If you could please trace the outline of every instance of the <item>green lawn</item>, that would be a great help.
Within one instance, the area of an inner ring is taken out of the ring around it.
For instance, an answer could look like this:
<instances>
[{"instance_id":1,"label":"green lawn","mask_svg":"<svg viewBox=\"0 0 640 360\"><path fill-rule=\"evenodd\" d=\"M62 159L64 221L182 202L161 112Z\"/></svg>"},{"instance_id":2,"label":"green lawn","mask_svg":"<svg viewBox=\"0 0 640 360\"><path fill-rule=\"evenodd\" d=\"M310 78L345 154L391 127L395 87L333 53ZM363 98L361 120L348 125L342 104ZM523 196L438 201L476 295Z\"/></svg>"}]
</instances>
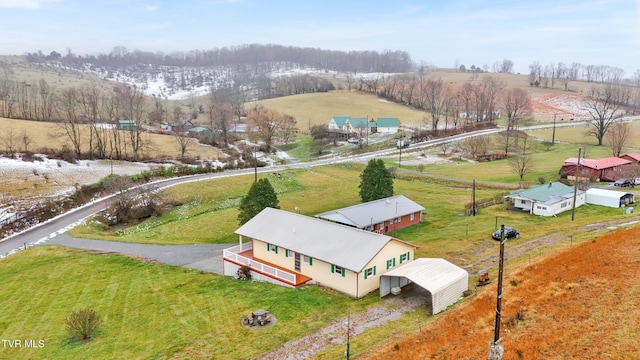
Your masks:
<instances>
[{"instance_id":1,"label":"green lawn","mask_svg":"<svg viewBox=\"0 0 640 360\"><path fill-rule=\"evenodd\" d=\"M44 341L44 348L9 348L5 346L0 349L0 359L165 359L177 354L185 358L244 359L253 358L290 340L311 332L325 325L333 318L345 315L348 308L359 311L376 301L378 296L372 295L361 300L354 300L312 287L294 290L265 283L245 282L178 267L166 266L111 254L99 255L83 251L44 246L29 249L0 261L0 296L3 300L3 310L0 314L0 332L2 339L31 339ZM95 309L101 316L103 323L94 339L86 344L68 340L63 320L70 312L83 308ZM276 326L261 330L245 330L240 323L242 315L259 308L268 309L278 318Z\"/></svg>"}]
</instances>

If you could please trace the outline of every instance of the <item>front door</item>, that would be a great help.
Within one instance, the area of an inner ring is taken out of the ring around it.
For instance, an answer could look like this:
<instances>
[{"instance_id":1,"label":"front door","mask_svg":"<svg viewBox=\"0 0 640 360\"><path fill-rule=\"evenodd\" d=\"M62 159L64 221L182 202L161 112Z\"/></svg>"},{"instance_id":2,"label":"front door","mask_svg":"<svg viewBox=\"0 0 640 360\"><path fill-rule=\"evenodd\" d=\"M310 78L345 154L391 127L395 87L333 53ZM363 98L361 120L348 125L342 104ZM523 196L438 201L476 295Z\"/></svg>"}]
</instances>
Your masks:
<instances>
[{"instance_id":1,"label":"front door","mask_svg":"<svg viewBox=\"0 0 640 360\"><path fill-rule=\"evenodd\" d=\"M299 272L300 270L300 262L301 262L300 258L300 254L296 252L295 251L294 260L294 267L295 271Z\"/></svg>"}]
</instances>

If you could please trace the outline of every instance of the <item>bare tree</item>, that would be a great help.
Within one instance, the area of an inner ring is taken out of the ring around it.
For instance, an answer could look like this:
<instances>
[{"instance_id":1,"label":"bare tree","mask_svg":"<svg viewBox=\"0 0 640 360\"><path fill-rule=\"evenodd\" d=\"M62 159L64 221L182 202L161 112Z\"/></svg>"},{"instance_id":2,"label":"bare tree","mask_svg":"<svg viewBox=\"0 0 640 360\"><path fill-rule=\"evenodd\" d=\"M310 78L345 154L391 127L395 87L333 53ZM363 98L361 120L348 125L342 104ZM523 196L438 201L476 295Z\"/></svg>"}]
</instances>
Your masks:
<instances>
[{"instance_id":1,"label":"bare tree","mask_svg":"<svg viewBox=\"0 0 640 360\"><path fill-rule=\"evenodd\" d=\"M14 130L11 126L5 133L2 138L5 145L5 150L12 158L18 149L18 137L14 132Z\"/></svg>"},{"instance_id":2,"label":"bare tree","mask_svg":"<svg viewBox=\"0 0 640 360\"><path fill-rule=\"evenodd\" d=\"M77 89L73 87L64 89L59 93L57 104L58 104L58 116L60 120L57 124L61 128L72 144L75 154L80 158L83 141L83 133L81 125L81 114L79 110L79 93Z\"/></svg>"},{"instance_id":3,"label":"bare tree","mask_svg":"<svg viewBox=\"0 0 640 360\"><path fill-rule=\"evenodd\" d=\"M484 155L488 152L491 145L491 138L487 135L480 136L476 136L465 139L460 142L460 148L466 153L470 155L475 158L479 155Z\"/></svg>"},{"instance_id":4,"label":"bare tree","mask_svg":"<svg viewBox=\"0 0 640 360\"><path fill-rule=\"evenodd\" d=\"M529 173L533 171L535 167L533 160L530 156L526 155L522 155L509 159L509 165L514 172L519 176L520 181L522 181L524 176Z\"/></svg>"},{"instance_id":5,"label":"bare tree","mask_svg":"<svg viewBox=\"0 0 640 360\"><path fill-rule=\"evenodd\" d=\"M504 111L507 118L507 130L516 130L521 120L531 116L533 110L528 92L520 88L513 88L504 93L502 97L502 102Z\"/></svg>"},{"instance_id":6,"label":"bare tree","mask_svg":"<svg viewBox=\"0 0 640 360\"><path fill-rule=\"evenodd\" d=\"M193 143L192 138L183 132L176 132L178 131L174 132L174 136L180 148L180 153L181 159L184 159L186 153L187 153L189 146Z\"/></svg>"},{"instance_id":7,"label":"bare tree","mask_svg":"<svg viewBox=\"0 0 640 360\"><path fill-rule=\"evenodd\" d=\"M442 79L434 80L428 79L422 88L423 93L422 94L425 104L425 108L431 116L431 128L434 133L438 132L438 127L440 120L440 118L444 110L445 96L444 97L445 89L445 85Z\"/></svg>"},{"instance_id":8,"label":"bare tree","mask_svg":"<svg viewBox=\"0 0 640 360\"><path fill-rule=\"evenodd\" d=\"M259 106L256 107L256 108L249 112L248 117L255 127L255 135L265 143L265 152L269 152L272 150L273 140L280 129L282 116L279 112Z\"/></svg>"},{"instance_id":9,"label":"bare tree","mask_svg":"<svg viewBox=\"0 0 640 360\"><path fill-rule=\"evenodd\" d=\"M595 136L598 142L598 146L602 145L603 140L611 124L615 123L622 115L620 108L624 95L624 90L620 87L615 85L607 84L602 87L594 86L589 91L585 105L585 109L589 114L591 119L587 120L589 128L585 134Z\"/></svg>"},{"instance_id":10,"label":"bare tree","mask_svg":"<svg viewBox=\"0 0 640 360\"><path fill-rule=\"evenodd\" d=\"M281 123L279 131L281 137L285 144L288 144L291 140L292 136L296 133L297 127L297 123L296 118L292 116L287 114L282 115Z\"/></svg>"},{"instance_id":11,"label":"bare tree","mask_svg":"<svg viewBox=\"0 0 640 360\"><path fill-rule=\"evenodd\" d=\"M28 134L26 130L23 130L20 136L20 139L22 143L24 150L25 153L29 153L28 146L32 143L32 139Z\"/></svg>"},{"instance_id":12,"label":"bare tree","mask_svg":"<svg viewBox=\"0 0 640 360\"><path fill-rule=\"evenodd\" d=\"M605 139L614 157L619 157L623 152L626 149L632 144L633 138L633 130L630 123L617 122L610 125L609 129L606 134Z\"/></svg>"}]
</instances>

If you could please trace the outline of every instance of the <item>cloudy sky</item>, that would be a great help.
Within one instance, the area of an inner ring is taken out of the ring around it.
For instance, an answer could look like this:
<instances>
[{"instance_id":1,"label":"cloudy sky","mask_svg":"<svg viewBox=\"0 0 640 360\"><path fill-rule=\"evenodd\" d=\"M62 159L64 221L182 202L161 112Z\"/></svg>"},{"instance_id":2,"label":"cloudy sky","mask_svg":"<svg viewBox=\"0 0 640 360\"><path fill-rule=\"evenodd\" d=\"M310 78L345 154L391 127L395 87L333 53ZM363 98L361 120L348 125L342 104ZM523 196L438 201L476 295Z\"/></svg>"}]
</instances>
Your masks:
<instances>
[{"instance_id":1,"label":"cloudy sky","mask_svg":"<svg viewBox=\"0 0 640 360\"><path fill-rule=\"evenodd\" d=\"M420 1L344 0L20 0L0 0L0 54L22 54L40 50L47 54L53 50L65 54L68 48L77 54L109 53L114 46L125 46L128 50L161 51L165 53L258 43L340 50L405 50L419 63L423 61L441 67L452 67L457 64L484 66L506 58L513 60L515 72L527 72L529 64L537 60L543 65L557 62L615 66L624 69L627 78L640 68L640 0L424 0Z\"/></svg>"}]
</instances>

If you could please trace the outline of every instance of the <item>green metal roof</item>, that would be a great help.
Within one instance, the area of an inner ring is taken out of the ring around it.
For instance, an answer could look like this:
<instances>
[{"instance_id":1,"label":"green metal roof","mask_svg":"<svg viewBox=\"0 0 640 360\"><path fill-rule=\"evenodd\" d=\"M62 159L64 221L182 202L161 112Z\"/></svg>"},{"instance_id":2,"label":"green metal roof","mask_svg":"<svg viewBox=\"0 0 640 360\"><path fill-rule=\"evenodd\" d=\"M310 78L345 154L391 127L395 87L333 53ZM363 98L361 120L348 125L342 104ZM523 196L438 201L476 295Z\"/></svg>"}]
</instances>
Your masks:
<instances>
[{"instance_id":1,"label":"green metal roof","mask_svg":"<svg viewBox=\"0 0 640 360\"><path fill-rule=\"evenodd\" d=\"M380 127L398 127L399 125L399 119L397 118L377 118L377 126Z\"/></svg>"},{"instance_id":2,"label":"green metal roof","mask_svg":"<svg viewBox=\"0 0 640 360\"><path fill-rule=\"evenodd\" d=\"M346 121L351 119L351 117L349 116L335 116L337 117L332 117L332 119L336 124L337 126L342 127L345 123Z\"/></svg>"},{"instance_id":3,"label":"green metal roof","mask_svg":"<svg viewBox=\"0 0 640 360\"><path fill-rule=\"evenodd\" d=\"M349 121L352 127L357 128L375 127L375 123L373 122L369 122L367 117L363 118L353 118L349 119Z\"/></svg>"},{"instance_id":4,"label":"green metal roof","mask_svg":"<svg viewBox=\"0 0 640 360\"><path fill-rule=\"evenodd\" d=\"M553 197L560 197L568 194L573 192L575 190L571 187L566 185L559 182L554 182L542 185L534 188L528 189L522 189L511 192L509 196L513 196L516 195L537 201L544 202L549 200Z\"/></svg>"}]
</instances>

